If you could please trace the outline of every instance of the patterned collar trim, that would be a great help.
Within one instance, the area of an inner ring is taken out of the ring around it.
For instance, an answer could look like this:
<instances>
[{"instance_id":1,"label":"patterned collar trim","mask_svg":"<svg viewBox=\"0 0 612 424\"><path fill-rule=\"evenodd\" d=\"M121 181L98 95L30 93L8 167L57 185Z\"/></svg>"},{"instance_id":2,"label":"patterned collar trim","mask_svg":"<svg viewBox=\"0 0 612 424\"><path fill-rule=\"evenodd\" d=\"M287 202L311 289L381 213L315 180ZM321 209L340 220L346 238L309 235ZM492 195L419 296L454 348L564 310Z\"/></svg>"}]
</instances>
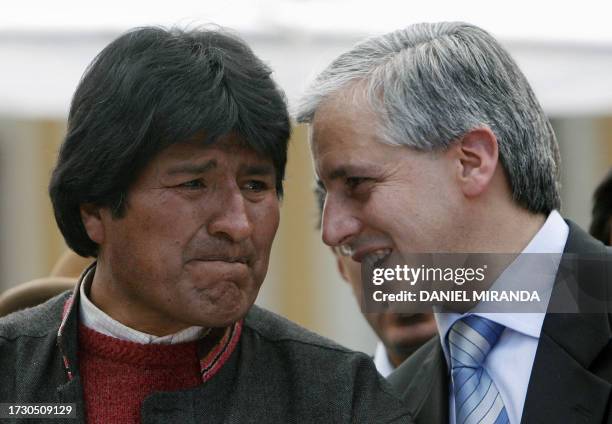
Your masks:
<instances>
[{"instance_id":1,"label":"patterned collar trim","mask_svg":"<svg viewBox=\"0 0 612 424\"><path fill-rule=\"evenodd\" d=\"M235 323L225 328L214 328L209 332L207 336L198 341L198 353L200 360L200 365L202 381L206 382L216 375L229 358L234 351L240 339L244 320L240 320ZM69 381L73 379L75 374L78 370L73 369L72 363L69 359L65 347L69 336L64 333L67 322L78 319L78 305L80 293L80 287L84 279L96 265L94 261L81 275L72 293L65 302L62 314L62 320L57 334L58 346L62 355L64 368Z\"/></svg>"}]
</instances>

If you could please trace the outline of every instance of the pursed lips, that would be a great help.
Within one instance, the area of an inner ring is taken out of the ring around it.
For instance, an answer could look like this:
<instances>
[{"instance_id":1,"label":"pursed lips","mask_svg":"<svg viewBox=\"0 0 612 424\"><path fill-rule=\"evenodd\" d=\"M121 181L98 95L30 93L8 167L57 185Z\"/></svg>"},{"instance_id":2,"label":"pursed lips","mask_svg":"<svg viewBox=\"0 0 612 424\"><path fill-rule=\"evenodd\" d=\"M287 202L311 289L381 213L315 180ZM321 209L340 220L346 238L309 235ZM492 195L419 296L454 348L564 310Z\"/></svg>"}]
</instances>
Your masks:
<instances>
[{"instance_id":1,"label":"pursed lips","mask_svg":"<svg viewBox=\"0 0 612 424\"><path fill-rule=\"evenodd\" d=\"M189 260L188 262L194 261L205 262L218 262L237 263L241 263L246 265L250 265L250 256L237 256L215 255L205 255L203 256L197 256Z\"/></svg>"}]
</instances>

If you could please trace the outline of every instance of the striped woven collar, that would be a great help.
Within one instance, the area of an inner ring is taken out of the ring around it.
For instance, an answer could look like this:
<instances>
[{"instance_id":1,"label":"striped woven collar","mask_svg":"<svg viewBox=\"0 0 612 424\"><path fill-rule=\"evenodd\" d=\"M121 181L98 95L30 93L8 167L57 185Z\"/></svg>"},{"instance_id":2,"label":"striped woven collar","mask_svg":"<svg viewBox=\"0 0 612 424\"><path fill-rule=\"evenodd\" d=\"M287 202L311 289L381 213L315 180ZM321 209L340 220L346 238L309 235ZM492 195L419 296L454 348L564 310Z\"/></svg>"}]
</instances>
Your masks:
<instances>
[{"instance_id":1,"label":"striped woven collar","mask_svg":"<svg viewBox=\"0 0 612 424\"><path fill-rule=\"evenodd\" d=\"M227 361L238 344L242 330L243 320L239 321L225 328L214 328L203 338L198 341L198 355L200 359L200 367L203 382L210 380L222 367ZM75 329L74 333L65 331L68 323L78 321L78 306L80 295L80 287L86 275L96 267L95 261L82 274L72 293L65 302L62 314L62 320L57 335L58 345L62 354L64 366L68 380L72 380L77 370L73 369L72 364L76 362L69 357L67 343L73 343L77 340L76 325L70 327Z\"/></svg>"}]
</instances>

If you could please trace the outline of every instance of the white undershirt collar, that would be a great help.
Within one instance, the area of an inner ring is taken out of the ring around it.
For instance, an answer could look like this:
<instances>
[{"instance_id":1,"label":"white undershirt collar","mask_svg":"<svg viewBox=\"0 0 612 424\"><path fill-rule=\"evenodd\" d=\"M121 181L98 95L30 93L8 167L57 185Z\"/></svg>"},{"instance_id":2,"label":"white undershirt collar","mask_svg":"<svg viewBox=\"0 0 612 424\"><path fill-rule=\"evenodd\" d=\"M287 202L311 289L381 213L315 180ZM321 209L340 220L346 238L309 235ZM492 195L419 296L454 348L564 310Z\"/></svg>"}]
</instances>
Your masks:
<instances>
[{"instance_id":1,"label":"white undershirt collar","mask_svg":"<svg viewBox=\"0 0 612 424\"><path fill-rule=\"evenodd\" d=\"M379 373L385 378L395 370L395 368L390 361L388 356L387 351L383 343L379 341L377 344L375 354L373 360L376 368Z\"/></svg>"}]
</instances>

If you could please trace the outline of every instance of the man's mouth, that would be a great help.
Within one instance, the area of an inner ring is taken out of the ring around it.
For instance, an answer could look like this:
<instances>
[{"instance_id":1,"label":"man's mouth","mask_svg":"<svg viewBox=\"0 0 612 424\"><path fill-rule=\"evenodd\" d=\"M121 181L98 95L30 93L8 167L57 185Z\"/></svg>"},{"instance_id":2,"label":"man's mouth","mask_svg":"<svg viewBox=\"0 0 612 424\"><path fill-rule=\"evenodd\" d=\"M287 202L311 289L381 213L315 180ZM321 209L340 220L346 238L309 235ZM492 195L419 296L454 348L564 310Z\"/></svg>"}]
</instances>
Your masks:
<instances>
[{"instance_id":1,"label":"man's mouth","mask_svg":"<svg viewBox=\"0 0 612 424\"><path fill-rule=\"evenodd\" d=\"M192 259L192 261L211 262L218 262L237 263L241 263L247 265L250 263L250 258L247 256L237 256L215 255L207 255L203 256L199 256Z\"/></svg>"},{"instance_id":2,"label":"man's mouth","mask_svg":"<svg viewBox=\"0 0 612 424\"><path fill-rule=\"evenodd\" d=\"M368 252L364 252L359 255L360 251L355 255L354 260L361 262L368 267L374 267L379 266L392 254L392 249L388 248L384 248L378 249Z\"/></svg>"}]
</instances>

